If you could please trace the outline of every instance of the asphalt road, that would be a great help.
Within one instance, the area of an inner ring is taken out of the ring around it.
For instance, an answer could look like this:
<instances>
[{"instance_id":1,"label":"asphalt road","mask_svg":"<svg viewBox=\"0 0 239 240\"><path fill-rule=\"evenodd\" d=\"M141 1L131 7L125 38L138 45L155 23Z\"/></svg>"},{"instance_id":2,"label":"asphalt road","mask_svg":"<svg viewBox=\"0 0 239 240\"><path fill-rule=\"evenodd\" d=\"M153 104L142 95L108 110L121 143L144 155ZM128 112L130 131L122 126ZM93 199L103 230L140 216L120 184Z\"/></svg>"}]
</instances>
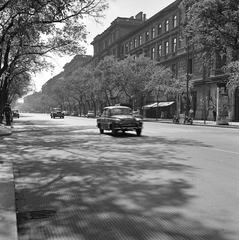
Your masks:
<instances>
[{"instance_id":1,"label":"asphalt road","mask_svg":"<svg viewBox=\"0 0 239 240\"><path fill-rule=\"evenodd\" d=\"M14 128L12 136L6 138L3 147L4 157L13 159L16 191L16 204L18 213L19 240L57 239L82 240L179 240L183 239L234 240L239 240L239 129L232 129L149 122L145 122L141 137L137 137L135 133L119 134L114 138L110 133L100 134L96 126L96 120L76 117L65 117L65 119L50 119L50 115L38 114L21 114L19 119L14 120Z\"/></svg>"}]
</instances>

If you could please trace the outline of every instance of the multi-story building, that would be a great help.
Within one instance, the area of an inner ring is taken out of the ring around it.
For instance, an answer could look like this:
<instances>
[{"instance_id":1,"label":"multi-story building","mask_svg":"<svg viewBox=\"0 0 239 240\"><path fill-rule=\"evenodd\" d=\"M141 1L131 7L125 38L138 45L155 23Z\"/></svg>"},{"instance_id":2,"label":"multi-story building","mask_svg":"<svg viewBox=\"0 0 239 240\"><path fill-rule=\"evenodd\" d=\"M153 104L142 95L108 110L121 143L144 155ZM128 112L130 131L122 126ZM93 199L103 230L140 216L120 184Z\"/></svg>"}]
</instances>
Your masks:
<instances>
[{"instance_id":1,"label":"multi-story building","mask_svg":"<svg viewBox=\"0 0 239 240\"><path fill-rule=\"evenodd\" d=\"M109 44L101 51L97 46L104 45L104 41L115 28L114 24L116 20L122 18L117 18L111 25L110 27L101 34L97 36L91 44L94 46L94 55L92 59L94 63L94 67L105 55L113 55L119 58L123 58L127 55L138 55L142 54L158 61L162 64L168 67L171 67L175 76L181 73L185 73L187 64L186 61L186 56L185 45L180 38L180 27L179 29L181 15L178 6L181 1L177 0L149 19L146 20L146 15L141 12L134 17L131 17L127 19L124 18L124 22L130 22L137 21L137 25L127 31L122 31L120 36ZM167 106L167 113L172 116L174 114L176 107L176 103L171 106ZM176 100L169 97L166 98L163 96L159 98L162 101L167 101ZM146 104L155 100L149 97L145 103ZM155 115L155 108L153 113ZM118 25L119 28L122 25Z\"/></svg>"},{"instance_id":2,"label":"multi-story building","mask_svg":"<svg viewBox=\"0 0 239 240\"><path fill-rule=\"evenodd\" d=\"M63 71L47 81L42 87L42 93L45 94L51 95L52 88L55 84L71 74L73 72L80 67L83 67L87 65L91 60L92 56L88 55L76 55L69 63L65 64L64 69L64 71Z\"/></svg>"},{"instance_id":3,"label":"multi-story building","mask_svg":"<svg viewBox=\"0 0 239 240\"><path fill-rule=\"evenodd\" d=\"M154 59L164 66L171 68L175 77L185 76L185 81L189 81L194 83L194 87L190 94L190 102L188 107L193 108L195 114L195 118L200 119L212 119L212 109L215 108L218 114L226 116L230 112L230 118L239 121L239 88L234 89L229 92L226 86L227 75L222 71L222 67L227 63L225 59L216 54L214 65L209 68L202 67L202 61L194 54L192 46L187 45L186 39L182 37L181 31L182 27L182 21L185 15L179 7L181 0L176 0L165 8L146 20L146 15L141 12L134 17L126 18L118 18L110 24L112 25L102 33L96 36L91 44L94 46L94 54L92 60L94 66L107 55L113 55L118 58L122 58L127 55L136 55L144 54L152 59ZM160 101L169 101L174 100L176 103L166 109L172 114L179 109L183 113L185 110L185 99L181 97L174 98L168 96ZM152 98L147 100L152 102Z\"/></svg>"},{"instance_id":4,"label":"multi-story building","mask_svg":"<svg viewBox=\"0 0 239 240\"><path fill-rule=\"evenodd\" d=\"M122 54L121 51L121 47L122 43L121 42L122 37L126 35L132 31L133 29L137 29L141 24L142 23L146 21L146 15L141 12L134 17L126 18L119 17L114 20L111 24L111 26L107 28L104 32L96 36L92 42L90 43L93 45L94 49L94 55L92 61L94 68L98 64L100 60L104 58L107 55L113 55L118 58L120 58Z\"/></svg>"}]
</instances>

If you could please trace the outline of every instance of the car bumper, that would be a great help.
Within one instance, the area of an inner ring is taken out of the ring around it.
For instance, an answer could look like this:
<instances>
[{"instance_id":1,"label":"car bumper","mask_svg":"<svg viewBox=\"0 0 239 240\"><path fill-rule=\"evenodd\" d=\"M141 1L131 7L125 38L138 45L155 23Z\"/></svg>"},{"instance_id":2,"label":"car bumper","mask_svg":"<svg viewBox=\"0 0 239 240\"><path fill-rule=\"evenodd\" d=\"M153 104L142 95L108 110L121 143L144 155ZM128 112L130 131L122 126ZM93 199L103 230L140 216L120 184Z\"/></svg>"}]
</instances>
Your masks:
<instances>
[{"instance_id":1,"label":"car bumper","mask_svg":"<svg viewBox=\"0 0 239 240\"><path fill-rule=\"evenodd\" d=\"M122 126L118 125L115 125L114 128L115 130L119 130L132 131L139 129L142 129L142 126L141 125L135 126L128 126L120 125Z\"/></svg>"}]
</instances>

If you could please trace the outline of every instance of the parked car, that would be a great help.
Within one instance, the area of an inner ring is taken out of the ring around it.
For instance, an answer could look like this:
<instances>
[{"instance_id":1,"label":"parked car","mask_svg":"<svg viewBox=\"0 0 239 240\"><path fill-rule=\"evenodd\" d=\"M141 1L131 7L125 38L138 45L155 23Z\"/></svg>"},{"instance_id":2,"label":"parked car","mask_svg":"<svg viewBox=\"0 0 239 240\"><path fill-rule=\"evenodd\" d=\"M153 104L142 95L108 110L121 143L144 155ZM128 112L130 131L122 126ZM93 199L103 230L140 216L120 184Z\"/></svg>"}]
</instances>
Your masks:
<instances>
[{"instance_id":1,"label":"parked car","mask_svg":"<svg viewBox=\"0 0 239 240\"><path fill-rule=\"evenodd\" d=\"M61 110L60 108L54 108L52 109L50 114L51 118L57 118L55 117L64 118L64 114Z\"/></svg>"},{"instance_id":2,"label":"parked car","mask_svg":"<svg viewBox=\"0 0 239 240\"><path fill-rule=\"evenodd\" d=\"M19 118L20 116L19 111L17 109L13 109L12 111L13 117L15 117Z\"/></svg>"},{"instance_id":3,"label":"parked car","mask_svg":"<svg viewBox=\"0 0 239 240\"><path fill-rule=\"evenodd\" d=\"M74 116L78 116L78 112L76 111L74 111L69 115Z\"/></svg>"},{"instance_id":4,"label":"parked car","mask_svg":"<svg viewBox=\"0 0 239 240\"><path fill-rule=\"evenodd\" d=\"M132 113L132 112L131 108L124 106L109 106L104 108L101 117L97 118L97 127L99 128L100 132L100 133L104 133L104 130L107 130L112 131L112 135L116 135L118 131L122 131L124 133L127 131L136 131L137 136L140 136L142 131L143 126L143 122L142 119L134 117Z\"/></svg>"},{"instance_id":5,"label":"parked car","mask_svg":"<svg viewBox=\"0 0 239 240\"><path fill-rule=\"evenodd\" d=\"M94 111L88 111L87 116L86 114L87 118L91 118L89 117L94 118L95 118L95 114Z\"/></svg>"},{"instance_id":6,"label":"parked car","mask_svg":"<svg viewBox=\"0 0 239 240\"><path fill-rule=\"evenodd\" d=\"M67 111L63 111L64 116L69 116L71 114Z\"/></svg>"},{"instance_id":7,"label":"parked car","mask_svg":"<svg viewBox=\"0 0 239 240\"><path fill-rule=\"evenodd\" d=\"M133 111L133 116L137 118L143 119L143 116L141 115L139 111Z\"/></svg>"}]
</instances>

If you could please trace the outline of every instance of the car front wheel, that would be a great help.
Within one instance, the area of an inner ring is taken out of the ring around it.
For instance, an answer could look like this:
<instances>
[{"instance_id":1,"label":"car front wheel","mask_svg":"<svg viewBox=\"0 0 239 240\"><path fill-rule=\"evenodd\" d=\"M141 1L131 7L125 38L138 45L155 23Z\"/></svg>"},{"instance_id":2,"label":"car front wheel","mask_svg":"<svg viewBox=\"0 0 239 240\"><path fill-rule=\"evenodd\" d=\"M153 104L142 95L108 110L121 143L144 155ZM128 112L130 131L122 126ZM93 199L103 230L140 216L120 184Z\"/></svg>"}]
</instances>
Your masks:
<instances>
[{"instance_id":1,"label":"car front wheel","mask_svg":"<svg viewBox=\"0 0 239 240\"><path fill-rule=\"evenodd\" d=\"M142 131L142 129L136 129L137 136L140 136Z\"/></svg>"},{"instance_id":2,"label":"car front wheel","mask_svg":"<svg viewBox=\"0 0 239 240\"><path fill-rule=\"evenodd\" d=\"M112 134L114 137L117 133L117 131L113 126L112 128Z\"/></svg>"},{"instance_id":3,"label":"car front wheel","mask_svg":"<svg viewBox=\"0 0 239 240\"><path fill-rule=\"evenodd\" d=\"M101 128L99 129L101 134L105 133L104 132L104 129Z\"/></svg>"}]
</instances>

